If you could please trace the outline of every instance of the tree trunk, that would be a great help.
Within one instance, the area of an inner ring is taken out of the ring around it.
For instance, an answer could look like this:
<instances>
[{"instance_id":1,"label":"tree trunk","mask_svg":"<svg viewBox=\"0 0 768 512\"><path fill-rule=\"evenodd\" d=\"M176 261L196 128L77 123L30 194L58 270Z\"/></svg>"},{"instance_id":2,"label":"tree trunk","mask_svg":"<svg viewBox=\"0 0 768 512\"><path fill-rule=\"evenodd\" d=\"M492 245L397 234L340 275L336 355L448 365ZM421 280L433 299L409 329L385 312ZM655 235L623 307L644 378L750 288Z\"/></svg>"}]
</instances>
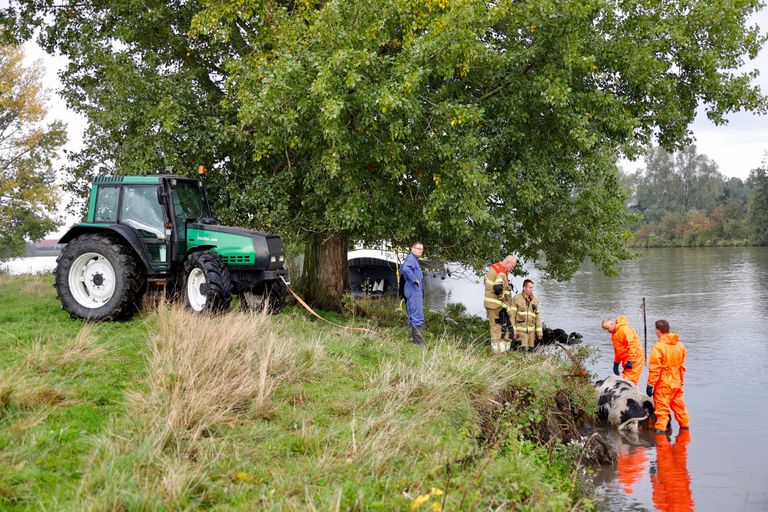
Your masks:
<instances>
[{"instance_id":1,"label":"tree trunk","mask_svg":"<svg viewBox=\"0 0 768 512\"><path fill-rule=\"evenodd\" d=\"M320 235L313 235L307 240L302 278L302 285L305 300L312 305L324 309L337 311L341 309L341 300L343 295L349 288L349 279L347 253L347 238L343 235L324 236Z\"/></svg>"}]
</instances>

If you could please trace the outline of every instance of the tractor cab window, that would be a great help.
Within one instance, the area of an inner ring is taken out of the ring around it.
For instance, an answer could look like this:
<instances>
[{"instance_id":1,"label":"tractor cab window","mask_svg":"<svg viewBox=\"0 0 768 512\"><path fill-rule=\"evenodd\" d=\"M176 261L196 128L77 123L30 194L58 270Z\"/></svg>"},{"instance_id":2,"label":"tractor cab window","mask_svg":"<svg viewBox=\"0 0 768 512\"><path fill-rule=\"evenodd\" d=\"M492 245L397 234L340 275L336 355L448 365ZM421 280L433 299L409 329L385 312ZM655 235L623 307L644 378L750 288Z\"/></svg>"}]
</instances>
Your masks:
<instances>
[{"instance_id":1,"label":"tractor cab window","mask_svg":"<svg viewBox=\"0 0 768 512\"><path fill-rule=\"evenodd\" d=\"M140 237L147 239L165 239L165 218L162 207L157 200L157 186L124 186L121 216L120 222L136 229Z\"/></svg>"},{"instance_id":2,"label":"tractor cab window","mask_svg":"<svg viewBox=\"0 0 768 512\"><path fill-rule=\"evenodd\" d=\"M204 197L202 189L197 182L191 181L183 181L179 180L172 184L172 193L174 214L176 222L179 237L184 238L186 224L190 222L198 222L204 218L210 218L211 215Z\"/></svg>"},{"instance_id":3,"label":"tractor cab window","mask_svg":"<svg viewBox=\"0 0 768 512\"><path fill-rule=\"evenodd\" d=\"M103 222L112 223L117 222L117 215L119 195L119 187L113 186L99 186L95 207L94 218L93 217L94 222Z\"/></svg>"}]
</instances>

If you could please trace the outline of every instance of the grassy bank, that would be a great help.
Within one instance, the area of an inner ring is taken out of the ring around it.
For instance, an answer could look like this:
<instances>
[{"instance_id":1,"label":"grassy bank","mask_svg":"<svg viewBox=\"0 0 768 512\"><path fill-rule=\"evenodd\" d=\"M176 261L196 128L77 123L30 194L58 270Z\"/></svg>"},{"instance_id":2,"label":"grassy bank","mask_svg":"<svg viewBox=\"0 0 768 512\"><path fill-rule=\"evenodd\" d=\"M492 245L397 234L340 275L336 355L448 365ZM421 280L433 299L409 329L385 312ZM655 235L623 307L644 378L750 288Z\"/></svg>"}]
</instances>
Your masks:
<instances>
[{"instance_id":1,"label":"grassy bank","mask_svg":"<svg viewBox=\"0 0 768 512\"><path fill-rule=\"evenodd\" d=\"M386 303L351 305L347 317L332 315L333 321L372 328L374 333L340 329L310 319L302 310L290 309L280 316L234 313L212 318L192 315L167 305L152 306L129 322L90 325L69 319L57 306L50 277L0 277L0 509L179 510L205 508L221 510L554 510L591 509L592 504L583 494L576 462L582 455L572 421L594 405L589 384L566 376L570 369L559 358L518 354L493 360L483 347L484 323L465 320L449 325L436 315L429 317L428 351L403 342L406 328L394 326L401 315Z\"/></svg>"}]
</instances>

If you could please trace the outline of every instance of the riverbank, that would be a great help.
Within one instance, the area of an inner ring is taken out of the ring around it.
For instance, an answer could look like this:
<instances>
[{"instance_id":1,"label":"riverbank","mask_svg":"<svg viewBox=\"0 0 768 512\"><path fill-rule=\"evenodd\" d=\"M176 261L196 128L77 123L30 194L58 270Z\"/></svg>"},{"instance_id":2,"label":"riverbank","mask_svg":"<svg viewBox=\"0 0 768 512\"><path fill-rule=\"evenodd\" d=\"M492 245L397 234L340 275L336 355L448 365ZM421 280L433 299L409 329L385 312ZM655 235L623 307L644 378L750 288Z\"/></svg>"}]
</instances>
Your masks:
<instances>
[{"instance_id":1,"label":"riverbank","mask_svg":"<svg viewBox=\"0 0 768 512\"><path fill-rule=\"evenodd\" d=\"M430 313L427 351L403 342L405 328L388 326L398 315L385 301L351 308L349 317L327 315L337 322L370 327L375 334L338 329L310 320L303 311L290 309L275 317L234 312L220 317L192 316L182 310L164 305L149 307L129 322L90 325L71 320L60 310L48 276L0 276L0 503L4 509L57 508L181 510L203 508L286 510L440 510L496 509L587 510L593 507L576 461L585 461L575 425L594 411L594 396L589 382L566 377L571 368L557 358L519 354L492 360L481 346L483 322L460 319L455 326Z\"/></svg>"},{"instance_id":2,"label":"riverbank","mask_svg":"<svg viewBox=\"0 0 768 512\"><path fill-rule=\"evenodd\" d=\"M694 248L717 247L760 247L760 245L751 242L745 239L710 239L699 241L679 240L681 239L663 240L660 239L654 240L643 239L645 240L635 239L630 245L631 248L638 249L673 248Z\"/></svg>"}]
</instances>

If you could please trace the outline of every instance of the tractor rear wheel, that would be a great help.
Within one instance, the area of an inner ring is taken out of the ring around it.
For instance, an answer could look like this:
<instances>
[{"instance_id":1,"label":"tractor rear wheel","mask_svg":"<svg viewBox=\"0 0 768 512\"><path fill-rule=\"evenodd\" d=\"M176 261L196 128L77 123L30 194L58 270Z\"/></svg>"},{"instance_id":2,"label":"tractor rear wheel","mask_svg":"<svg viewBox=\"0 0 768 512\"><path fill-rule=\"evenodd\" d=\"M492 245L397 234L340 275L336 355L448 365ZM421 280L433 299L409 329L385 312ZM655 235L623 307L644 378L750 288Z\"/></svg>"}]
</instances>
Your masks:
<instances>
[{"instance_id":1,"label":"tractor rear wheel","mask_svg":"<svg viewBox=\"0 0 768 512\"><path fill-rule=\"evenodd\" d=\"M137 311L145 286L145 280L141 266L132 250L126 246L116 237L101 233L87 233L73 239L66 245L57 259L57 267L55 273L55 287L62 306L73 318L79 318L98 322L129 318Z\"/></svg>"},{"instance_id":2,"label":"tractor rear wheel","mask_svg":"<svg viewBox=\"0 0 768 512\"><path fill-rule=\"evenodd\" d=\"M184 284L183 288L187 306L195 312L220 312L230 310L232 286L228 269L219 256L211 252L195 252L188 256L184 265Z\"/></svg>"}]
</instances>

